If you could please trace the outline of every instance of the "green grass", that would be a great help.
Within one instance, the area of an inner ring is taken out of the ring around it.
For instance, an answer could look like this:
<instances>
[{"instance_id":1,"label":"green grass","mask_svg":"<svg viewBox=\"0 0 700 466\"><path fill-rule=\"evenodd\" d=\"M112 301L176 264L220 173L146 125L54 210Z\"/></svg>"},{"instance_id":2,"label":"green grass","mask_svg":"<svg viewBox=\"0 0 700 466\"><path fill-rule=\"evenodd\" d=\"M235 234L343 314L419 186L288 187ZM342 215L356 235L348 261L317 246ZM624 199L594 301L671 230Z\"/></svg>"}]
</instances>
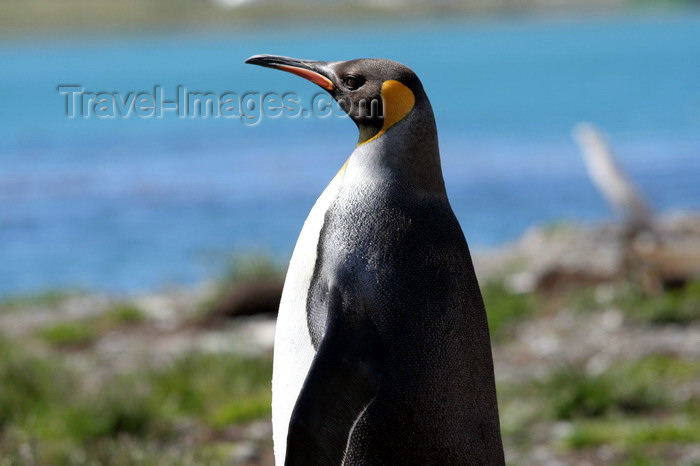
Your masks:
<instances>
[{"instance_id":1,"label":"green grass","mask_svg":"<svg viewBox=\"0 0 700 466\"><path fill-rule=\"evenodd\" d=\"M123 325L129 325L143 323L146 319L146 315L144 311L135 305L127 303L119 304L107 310L102 317L109 324L113 324L118 326Z\"/></svg>"},{"instance_id":2,"label":"green grass","mask_svg":"<svg viewBox=\"0 0 700 466\"><path fill-rule=\"evenodd\" d=\"M587 312L607 306L613 306L620 309L631 319L653 324L686 324L700 319L700 282L695 281L678 290L669 290L657 296L647 296L632 285L618 286L609 302L598 302L594 288L584 288L571 293L567 298L569 306L581 312ZM491 280L481 287L489 321L492 338L497 341L506 336L513 324L533 316L542 303L533 294L518 294L510 292L500 280Z\"/></svg>"},{"instance_id":3,"label":"green grass","mask_svg":"<svg viewBox=\"0 0 700 466\"><path fill-rule=\"evenodd\" d=\"M664 389L659 386L655 386L645 379L632 377L626 377L622 368L616 368L599 375L593 376L586 375L579 371L568 368L555 371L540 385L542 390L549 394L550 404L555 418L563 420L578 418L591 418L609 416L617 413L628 414L648 413L669 406L669 396Z\"/></svg>"},{"instance_id":4,"label":"green grass","mask_svg":"<svg viewBox=\"0 0 700 466\"><path fill-rule=\"evenodd\" d=\"M690 444L700 442L700 420L682 417L662 420L640 419L626 419L598 421L588 421L575 424L573 431L565 438L565 445L570 448L578 449L603 445L608 445L623 449L660 444Z\"/></svg>"},{"instance_id":5,"label":"green grass","mask_svg":"<svg viewBox=\"0 0 700 466\"><path fill-rule=\"evenodd\" d=\"M199 444L178 443L174 442L165 444L161 442L144 440L127 436L99 439L88 447L77 446L59 442L50 444L45 442L39 443L19 436L12 439L12 443L3 448L0 444L0 466L30 465L53 466L159 466L227 465L231 463L231 445L226 442L211 442Z\"/></svg>"},{"instance_id":6,"label":"green grass","mask_svg":"<svg viewBox=\"0 0 700 466\"><path fill-rule=\"evenodd\" d=\"M109 308L102 313L93 317L75 320L58 322L39 329L36 333L38 337L48 344L60 348L83 348L92 344L103 334L115 328L139 324L147 319L144 311L132 304L122 303Z\"/></svg>"},{"instance_id":7,"label":"green grass","mask_svg":"<svg viewBox=\"0 0 700 466\"><path fill-rule=\"evenodd\" d=\"M64 395L70 392L71 378L60 377L63 370L63 365L52 358L41 358L29 355L0 335L0 429L12 424L21 423L30 418L34 412L44 412Z\"/></svg>"},{"instance_id":8,"label":"green grass","mask_svg":"<svg viewBox=\"0 0 700 466\"><path fill-rule=\"evenodd\" d=\"M666 466L667 462L660 458L655 458L645 453L641 452L634 451L625 459L620 463L620 466Z\"/></svg>"},{"instance_id":9,"label":"green grass","mask_svg":"<svg viewBox=\"0 0 700 466\"><path fill-rule=\"evenodd\" d=\"M221 428L230 425L265 417L270 414L271 398L271 393L268 389L257 393L252 393L227 403L218 404L216 408L207 414L207 420L210 425L215 428Z\"/></svg>"},{"instance_id":10,"label":"green grass","mask_svg":"<svg viewBox=\"0 0 700 466\"><path fill-rule=\"evenodd\" d=\"M92 321L88 320L78 320L76 321L70 321L55 323L40 329L36 332L38 337L50 345L63 348L79 348L87 346L91 344L98 338L100 333Z\"/></svg>"},{"instance_id":11,"label":"green grass","mask_svg":"<svg viewBox=\"0 0 700 466\"><path fill-rule=\"evenodd\" d=\"M0 342L0 433L5 434L9 429L49 442L66 441L83 442L94 438L122 433L143 434L148 424L148 417L152 411L148 409L147 398L127 386L118 378L97 390L89 390L84 386L81 374L70 368L58 356L39 356L26 351L15 342L2 338Z\"/></svg>"},{"instance_id":12,"label":"green grass","mask_svg":"<svg viewBox=\"0 0 700 466\"><path fill-rule=\"evenodd\" d=\"M152 399L158 401L160 413L169 418L192 416L205 420L210 427L220 427L227 424L245 421L266 416L270 411L270 398L271 362L267 359L251 359L219 354L198 354L194 353L178 360L165 371L152 372L149 376L153 389Z\"/></svg>"},{"instance_id":13,"label":"green grass","mask_svg":"<svg viewBox=\"0 0 700 466\"><path fill-rule=\"evenodd\" d=\"M594 288L583 288L571 293L568 297L570 307L580 312L587 312L605 307L613 307L622 311L626 317L635 321L653 324L686 324L700 319L700 281L693 281L678 289L666 290L655 296L649 296L636 286L631 284L617 285L609 298L602 302L597 296Z\"/></svg>"},{"instance_id":14,"label":"green grass","mask_svg":"<svg viewBox=\"0 0 700 466\"><path fill-rule=\"evenodd\" d=\"M629 286L620 290L613 303L623 310L629 317L654 324L686 324L700 318L700 282L696 281L687 284L681 289L667 291L657 296L647 296L634 287Z\"/></svg>"},{"instance_id":15,"label":"green grass","mask_svg":"<svg viewBox=\"0 0 700 466\"><path fill-rule=\"evenodd\" d=\"M682 406L673 401L673 393L681 385L700 379L700 361L691 361L660 355L646 357L635 361L616 363L599 375L587 375L583 371L571 368L565 368L554 371L544 380L536 383L540 396L547 400L555 418L564 420L582 418L592 418L665 412L673 408L685 410L695 409L699 401L692 398Z\"/></svg>"},{"instance_id":16,"label":"green grass","mask_svg":"<svg viewBox=\"0 0 700 466\"><path fill-rule=\"evenodd\" d=\"M643 383L654 384L670 385L674 386L680 383L700 380L700 361L680 359L671 356L659 355L653 355L631 362L618 364L611 370L615 371L619 370L620 375Z\"/></svg>"},{"instance_id":17,"label":"green grass","mask_svg":"<svg viewBox=\"0 0 700 466\"><path fill-rule=\"evenodd\" d=\"M629 462L625 464L657 464L636 462L634 452L645 451L644 445L663 445L698 442L700 430L695 431L700 423L700 400L697 395L689 397L675 397L679 390L686 390L700 379L700 361L680 359L670 356L654 355L626 362L617 362L600 374L590 375L579 369L568 367L555 370L542 379L516 383L498 383L498 392L502 432L507 443L526 448L534 441L538 429L545 429L557 420L570 423L572 431L563 439L563 447L578 449L607 445L615 446Z\"/></svg>"},{"instance_id":18,"label":"green grass","mask_svg":"<svg viewBox=\"0 0 700 466\"><path fill-rule=\"evenodd\" d=\"M216 431L229 425L270 416L270 400L271 361L267 358L251 359L228 354L188 354L176 359L164 367L143 369L95 382L64 361L62 353L40 355L0 335L0 458L10 458L29 449L38 464L179 464L176 458L196 458L195 464L207 464L206 458L221 456L216 445L189 446L184 452L178 445L181 425L194 425L201 431ZM114 457L110 455L131 442L135 447ZM143 459L135 462L133 454ZM175 459L166 462L159 457ZM168 456L167 451L178 452Z\"/></svg>"},{"instance_id":19,"label":"green grass","mask_svg":"<svg viewBox=\"0 0 700 466\"><path fill-rule=\"evenodd\" d=\"M486 283L481 289L483 298L487 313L490 332L493 339L497 340L501 339L506 335L508 330L513 324L533 315L535 311L536 305L535 299L532 295L524 294L518 294L508 291L501 281L494 280Z\"/></svg>"}]
</instances>

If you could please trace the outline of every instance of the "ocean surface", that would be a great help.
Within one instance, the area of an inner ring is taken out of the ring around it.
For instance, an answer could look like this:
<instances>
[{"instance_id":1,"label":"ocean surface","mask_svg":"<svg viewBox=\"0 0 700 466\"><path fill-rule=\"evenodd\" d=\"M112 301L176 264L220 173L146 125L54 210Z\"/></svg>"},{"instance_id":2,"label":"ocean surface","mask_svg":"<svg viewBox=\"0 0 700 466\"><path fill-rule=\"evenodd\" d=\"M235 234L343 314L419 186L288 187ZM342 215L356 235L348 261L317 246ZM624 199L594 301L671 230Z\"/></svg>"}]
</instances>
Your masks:
<instances>
[{"instance_id":1,"label":"ocean surface","mask_svg":"<svg viewBox=\"0 0 700 466\"><path fill-rule=\"evenodd\" d=\"M191 91L232 92L296 92L306 99L319 91L314 85L289 74L242 64L250 54L269 53L323 60L382 57L404 62L418 73L431 99L439 128L444 172L452 204L473 250L479 250L514 240L531 225L564 220L595 222L615 217L588 179L570 130L578 121L589 121L606 130L625 169L659 212L700 209L700 16L680 16L574 20L509 20L398 25L357 29L341 25L309 25L293 29L196 33L162 33L100 38L16 40L0 42L0 295L68 287L114 292L136 292L196 282L216 274L233 252L264 251L281 260L288 259L308 210L353 149L358 134L351 120L338 118L263 118L256 126L225 118L179 118L173 111L160 118L66 118L66 98L56 90L60 84L74 84L93 92L151 92L159 84L168 99L175 96L179 84Z\"/></svg>"}]
</instances>

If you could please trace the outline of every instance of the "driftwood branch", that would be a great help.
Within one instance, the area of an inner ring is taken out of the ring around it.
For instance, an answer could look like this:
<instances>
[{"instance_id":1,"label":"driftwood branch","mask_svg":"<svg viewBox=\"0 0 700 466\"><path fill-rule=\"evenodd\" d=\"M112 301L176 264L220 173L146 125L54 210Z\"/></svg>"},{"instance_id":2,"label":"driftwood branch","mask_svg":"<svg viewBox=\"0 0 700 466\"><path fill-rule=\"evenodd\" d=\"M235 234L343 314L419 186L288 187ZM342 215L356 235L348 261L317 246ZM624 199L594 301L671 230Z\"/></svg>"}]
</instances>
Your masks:
<instances>
[{"instance_id":1,"label":"driftwood branch","mask_svg":"<svg viewBox=\"0 0 700 466\"><path fill-rule=\"evenodd\" d=\"M653 232L653 214L648 204L618 164L612 149L604 134L592 124L586 123L580 123L573 129L573 135L580 147L589 176L598 189L610 204L625 216L631 231L635 233L641 230Z\"/></svg>"},{"instance_id":2,"label":"driftwood branch","mask_svg":"<svg viewBox=\"0 0 700 466\"><path fill-rule=\"evenodd\" d=\"M662 288L664 280L662 271L656 261L650 260L652 255L658 252L660 248L659 239L653 227L654 221L652 210L617 162L611 146L604 134L590 123L580 123L574 127L573 136L580 147L588 174L594 184L610 204L624 216L626 223L621 239L623 255L620 272L632 280L638 282L651 294L658 293Z\"/></svg>"}]
</instances>

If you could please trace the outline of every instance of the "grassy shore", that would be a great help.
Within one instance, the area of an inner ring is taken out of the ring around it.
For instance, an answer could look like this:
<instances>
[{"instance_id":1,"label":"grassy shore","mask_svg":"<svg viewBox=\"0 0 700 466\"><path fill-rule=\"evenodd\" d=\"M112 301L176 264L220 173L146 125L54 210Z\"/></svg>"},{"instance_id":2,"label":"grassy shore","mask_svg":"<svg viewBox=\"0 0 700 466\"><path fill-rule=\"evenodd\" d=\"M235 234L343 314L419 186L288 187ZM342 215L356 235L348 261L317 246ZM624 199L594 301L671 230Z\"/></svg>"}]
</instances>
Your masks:
<instances>
[{"instance_id":1,"label":"grassy shore","mask_svg":"<svg viewBox=\"0 0 700 466\"><path fill-rule=\"evenodd\" d=\"M73 364L69 355L58 352L38 353L20 342L3 337L0 341L0 442L1 464L48 464L55 465L102 464L225 464L230 452L220 447L217 435L225 439L225 428L269 416L271 363L269 358L244 358L229 354L189 353L160 368L144 367L129 373L115 374L95 380L92 373L82 371Z\"/></svg>"},{"instance_id":2,"label":"grassy shore","mask_svg":"<svg viewBox=\"0 0 700 466\"><path fill-rule=\"evenodd\" d=\"M157 341L162 330L144 330L154 326L153 317L135 301L107 305L89 316L42 323L22 331L21 337L0 333L0 450L1 464L109 464L270 464L269 416L271 360L269 350L246 356L229 348L187 349L162 359L145 358L123 367L110 365L99 346L110 336L136 334L148 342L152 356L163 349ZM679 350L671 353L667 349L630 348L600 366L590 364L596 357L587 357L578 362L563 353L543 369L537 355L532 353L532 327L556 327L557 320L572 319L568 326L584 332L592 320L615 313L618 333L643 332L650 344L672 332L700 332L700 286L697 282L649 300L626 284L615 285L604 293L585 288L558 298L555 309L542 296L512 293L496 278L482 286L491 322L504 440L512 464L535 464L536 452L573 463L586 459L591 464L653 465L674 463L700 450L700 361ZM17 298L2 303L4 322L42 307L66 306L70 300L85 299L66 294L48 299L44 296ZM576 351L585 341L566 341L567 351ZM206 339L206 331L188 332L187 339ZM251 443L254 454L246 455Z\"/></svg>"}]
</instances>

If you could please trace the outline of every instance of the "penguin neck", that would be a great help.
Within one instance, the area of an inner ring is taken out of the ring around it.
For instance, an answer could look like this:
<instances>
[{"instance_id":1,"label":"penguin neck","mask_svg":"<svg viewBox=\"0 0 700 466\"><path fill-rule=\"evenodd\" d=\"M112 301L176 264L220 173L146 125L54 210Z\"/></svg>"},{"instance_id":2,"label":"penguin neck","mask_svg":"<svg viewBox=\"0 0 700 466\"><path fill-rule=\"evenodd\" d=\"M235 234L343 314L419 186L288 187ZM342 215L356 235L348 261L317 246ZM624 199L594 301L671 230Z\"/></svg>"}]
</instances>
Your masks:
<instances>
[{"instance_id":1,"label":"penguin neck","mask_svg":"<svg viewBox=\"0 0 700 466\"><path fill-rule=\"evenodd\" d=\"M360 177L350 177L354 182L373 181L385 183L390 182L398 183L432 196L446 196L445 187L441 167L437 131L432 110L429 103L418 105L402 120L397 123L376 139L357 146L347 162L347 170L360 174Z\"/></svg>"}]
</instances>

